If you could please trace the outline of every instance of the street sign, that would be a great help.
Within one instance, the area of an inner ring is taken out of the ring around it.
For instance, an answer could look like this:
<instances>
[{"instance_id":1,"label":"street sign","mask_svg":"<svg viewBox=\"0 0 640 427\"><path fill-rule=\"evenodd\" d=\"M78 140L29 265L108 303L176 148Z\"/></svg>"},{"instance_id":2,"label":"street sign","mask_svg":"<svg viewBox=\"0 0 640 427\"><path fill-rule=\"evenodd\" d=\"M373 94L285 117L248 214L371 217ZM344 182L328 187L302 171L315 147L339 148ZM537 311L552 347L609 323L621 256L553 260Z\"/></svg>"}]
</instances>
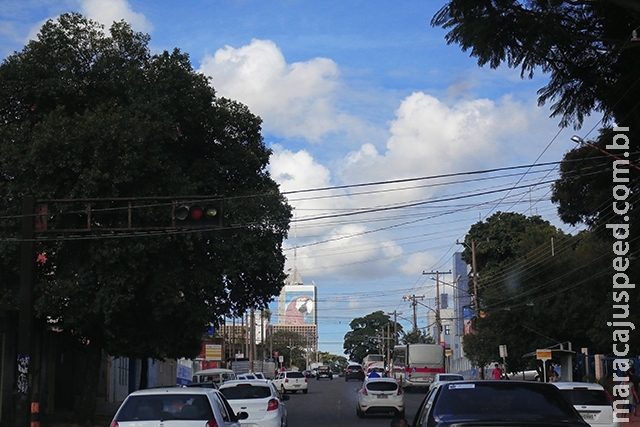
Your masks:
<instances>
[{"instance_id":1,"label":"street sign","mask_svg":"<svg viewBox=\"0 0 640 427\"><path fill-rule=\"evenodd\" d=\"M499 354L501 358L505 358L508 357L507 350L507 346L505 345L499 345Z\"/></svg>"},{"instance_id":2,"label":"street sign","mask_svg":"<svg viewBox=\"0 0 640 427\"><path fill-rule=\"evenodd\" d=\"M552 351L550 350L536 350L536 356L537 360L550 360L552 357Z\"/></svg>"}]
</instances>

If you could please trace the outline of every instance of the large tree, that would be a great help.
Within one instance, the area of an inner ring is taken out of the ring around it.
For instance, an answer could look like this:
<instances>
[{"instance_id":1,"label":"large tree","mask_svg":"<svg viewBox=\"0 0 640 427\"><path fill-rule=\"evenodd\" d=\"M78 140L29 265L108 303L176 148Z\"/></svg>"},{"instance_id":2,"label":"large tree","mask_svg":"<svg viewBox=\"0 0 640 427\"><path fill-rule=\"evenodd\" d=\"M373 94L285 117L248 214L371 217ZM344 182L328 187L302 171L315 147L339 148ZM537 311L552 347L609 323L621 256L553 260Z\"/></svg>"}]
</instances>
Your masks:
<instances>
[{"instance_id":1,"label":"large tree","mask_svg":"<svg viewBox=\"0 0 640 427\"><path fill-rule=\"evenodd\" d=\"M266 169L271 153L261 138L261 121L242 104L217 96L206 77L193 71L188 55L177 50L151 55L148 35L134 32L126 22L114 23L107 33L102 26L77 14L66 14L43 25L37 38L4 60L0 69L0 212L3 222L0 261L4 286L13 292L18 281L16 236L21 202L25 195L48 201L53 225L72 227L87 223L87 202L103 216L91 219L92 232L52 233L38 239L37 250L42 256L38 265L35 301L38 318L53 321L83 344L90 355L81 401L74 418L77 423L89 424L93 417L100 352L105 349L110 355L160 359L196 356L204 332L226 314L240 315L249 307L264 308L284 283L282 242L286 238L292 211ZM163 233L132 230L125 234L99 232L114 225L123 207L117 199L135 198L134 225L145 228L170 224L171 204L165 197L185 200L197 195L223 202L224 227L177 232L166 228ZM10 292L2 292L8 303L15 303Z\"/></svg>"},{"instance_id":2,"label":"large tree","mask_svg":"<svg viewBox=\"0 0 640 427\"><path fill-rule=\"evenodd\" d=\"M575 348L588 348L592 351L607 352L611 350L611 336L603 328L612 308L602 302L610 299L611 287L602 286L603 277L607 276L610 259L609 248L587 231L574 236L563 233L539 217L527 217L521 214L500 212L472 226L465 239L468 244L475 240L478 281L478 313L473 322L475 333L466 335L464 340L465 352L478 367L499 359L499 345L508 345L508 368L512 372L528 369L533 359L522 357L540 348L551 348L570 341ZM470 263L472 255L467 248L462 256Z\"/></svg>"},{"instance_id":3,"label":"large tree","mask_svg":"<svg viewBox=\"0 0 640 427\"><path fill-rule=\"evenodd\" d=\"M386 335L388 326L391 333L395 330L398 334L402 334L403 330L402 326L396 322L394 330L394 323L389 316L382 311L375 311L363 317L353 319L350 323L351 330L345 334L343 346L344 352L349 358L350 361L361 363L367 354L384 354L387 345L394 346L398 339L392 337L388 340L384 339Z\"/></svg>"}]
</instances>

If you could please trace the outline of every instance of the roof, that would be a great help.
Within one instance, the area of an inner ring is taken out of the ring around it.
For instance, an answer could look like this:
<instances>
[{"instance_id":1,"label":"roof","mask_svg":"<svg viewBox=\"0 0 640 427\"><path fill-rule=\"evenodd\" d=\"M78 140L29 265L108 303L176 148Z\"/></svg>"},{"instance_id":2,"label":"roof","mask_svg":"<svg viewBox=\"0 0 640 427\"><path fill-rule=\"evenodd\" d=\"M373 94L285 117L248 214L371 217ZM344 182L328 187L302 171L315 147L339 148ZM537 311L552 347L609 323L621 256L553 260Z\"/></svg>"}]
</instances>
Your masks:
<instances>
[{"instance_id":1,"label":"roof","mask_svg":"<svg viewBox=\"0 0 640 427\"><path fill-rule=\"evenodd\" d=\"M143 395L180 394L190 395L197 394L208 394L216 390L212 388L192 387L164 387L162 388L153 388L138 390L131 393L130 395Z\"/></svg>"},{"instance_id":2,"label":"roof","mask_svg":"<svg viewBox=\"0 0 640 427\"><path fill-rule=\"evenodd\" d=\"M603 386L597 383L577 382L553 382L552 384L561 389L568 389L581 388L593 390L604 390Z\"/></svg>"},{"instance_id":3,"label":"roof","mask_svg":"<svg viewBox=\"0 0 640 427\"><path fill-rule=\"evenodd\" d=\"M240 385L263 386L269 386L270 380L262 379L250 379L246 380L230 380L219 386L219 389L234 387Z\"/></svg>"}]
</instances>

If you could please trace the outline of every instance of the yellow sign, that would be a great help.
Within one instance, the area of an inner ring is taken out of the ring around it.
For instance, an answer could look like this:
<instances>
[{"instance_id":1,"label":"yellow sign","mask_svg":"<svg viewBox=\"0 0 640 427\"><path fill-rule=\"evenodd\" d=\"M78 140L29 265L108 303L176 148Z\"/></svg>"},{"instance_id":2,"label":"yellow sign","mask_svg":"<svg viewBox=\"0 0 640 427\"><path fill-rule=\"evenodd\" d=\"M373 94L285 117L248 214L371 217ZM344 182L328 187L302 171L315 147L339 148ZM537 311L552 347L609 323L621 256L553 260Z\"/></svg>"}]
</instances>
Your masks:
<instances>
[{"instance_id":1,"label":"yellow sign","mask_svg":"<svg viewBox=\"0 0 640 427\"><path fill-rule=\"evenodd\" d=\"M552 358L552 351L550 350L536 350L536 356L538 360L548 360Z\"/></svg>"},{"instance_id":2,"label":"yellow sign","mask_svg":"<svg viewBox=\"0 0 640 427\"><path fill-rule=\"evenodd\" d=\"M222 356L221 345L210 344L206 344L205 349L205 359L208 360L218 360L218 361L222 360Z\"/></svg>"},{"instance_id":3,"label":"yellow sign","mask_svg":"<svg viewBox=\"0 0 640 427\"><path fill-rule=\"evenodd\" d=\"M452 350L450 349L445 349L445 356L451 356L452 354Z\"/></svg>"}]
</instances>

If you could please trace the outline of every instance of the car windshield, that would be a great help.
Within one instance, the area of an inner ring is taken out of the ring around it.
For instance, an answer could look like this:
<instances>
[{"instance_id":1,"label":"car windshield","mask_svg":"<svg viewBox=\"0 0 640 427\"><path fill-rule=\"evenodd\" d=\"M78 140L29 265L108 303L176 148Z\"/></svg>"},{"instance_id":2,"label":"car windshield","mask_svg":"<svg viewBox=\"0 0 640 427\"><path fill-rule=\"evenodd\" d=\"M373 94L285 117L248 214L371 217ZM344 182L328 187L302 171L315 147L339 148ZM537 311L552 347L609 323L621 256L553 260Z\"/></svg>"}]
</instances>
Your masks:
<instances>
[{"instance_id":1,"label":"car windshield","mask_svg":"<svg viewBox=\"0 0 640 427\"><path fill-rule=\"evenodd\" d=\"M434 411L444 420L453 420L463 418L486 419L498 417L513 419L538 419L551 420L572 419L576 418L575 410L557 390L549 387L533 387L541 384L537 383L530 385L505 381L500 382L472 383L449 383L442 386Z\"/></svg>"},{"instance_id":2,"label":"car windshield","mask_svg":"<svg viewBox=\"0 0 640 427\"><path fill-rule=\"evenodd\" d=\"M178 394L163 394L161 395L148 395L130 396L119 410L115 420L120 422L142 420L196 419L203 420L208 420L213 418L211 407L206 396L202 395Z\"/></svg>"},{"instance_id":3,"label":"car windshield","mask_svg":"<svg viewBox=\"0 0 640 427\"><path fill-rule=\"evenodd\" d=\"M243 399L260 399L267 398L271 396L271 392L269 388L265 386L243 385L238 385L233 387L228 387L220 389L220 391L228 400Z\"/></svg>"},{"instance_id":4,"label":"car windshield","mask_svg":"<svg viewBox=\"0 0 640 427\"><path fill-rule=\"evenodd\" d=\"M562 389L561 392L570 403L574 405L606 406L611 406L611 401L604 391L605 390L594 390L575 388L573 389Z\"/></svg>"},{"instance_id":5,"label":"car windshield","mask_svg":"<svg viewBox=\"0 0 640 427\"><path fill-rule=\"evenodd\" d=\"M397 389L397 385L395 382L383 381L373 381L367 383L366 386L367 389L373 391L394 391Z\"/></svg>"}]
</instances>

